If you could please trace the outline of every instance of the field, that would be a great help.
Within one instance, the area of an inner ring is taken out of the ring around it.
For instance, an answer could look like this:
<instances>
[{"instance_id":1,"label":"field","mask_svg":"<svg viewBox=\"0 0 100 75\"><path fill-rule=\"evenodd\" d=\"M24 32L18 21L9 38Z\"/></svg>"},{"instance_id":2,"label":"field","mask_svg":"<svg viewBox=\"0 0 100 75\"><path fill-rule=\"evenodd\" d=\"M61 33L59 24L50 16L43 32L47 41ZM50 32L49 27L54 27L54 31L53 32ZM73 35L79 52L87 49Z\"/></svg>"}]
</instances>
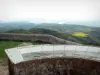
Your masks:
<instances>
[{"instance_id":1,"label":"field","mask_svg":"<svg viewBox=\"0 0 100 75\"><path fill-rule=\"evenodd\" d=\"M88 34L81 32L75 32L71 35L73 36L82 37L88 37Z\"/></svg>"}]
</instances>

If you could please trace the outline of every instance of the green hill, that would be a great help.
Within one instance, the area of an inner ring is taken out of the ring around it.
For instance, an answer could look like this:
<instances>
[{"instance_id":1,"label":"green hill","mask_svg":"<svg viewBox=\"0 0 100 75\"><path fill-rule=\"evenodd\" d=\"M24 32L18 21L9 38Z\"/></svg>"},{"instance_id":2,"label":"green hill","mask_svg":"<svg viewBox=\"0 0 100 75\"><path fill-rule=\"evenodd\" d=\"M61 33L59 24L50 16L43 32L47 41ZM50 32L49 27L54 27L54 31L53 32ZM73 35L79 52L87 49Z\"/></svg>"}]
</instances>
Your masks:
<instances>
[{"instance_id":1,"label":"green hill","mask_svg":"<svg viewBox=\"0 0 100 75\"><path fill-rule=\"evenodd\" d=\"M82 25L65 24L49 23L42 23L38 24L26 23L18 22L20 23L8 23L5 25L4 23L3 29L0 25L1 30L0 28L0 31L5 31L11 33L26 33L41 34L48 34L53 35L57 37L72 41L85 44L94 45L100 45L100 27L94 27ZM75 32L79 32L84 33L88 35L87 37L73 36L73 32L74 34Z\"/></svg>"}]
</instances>

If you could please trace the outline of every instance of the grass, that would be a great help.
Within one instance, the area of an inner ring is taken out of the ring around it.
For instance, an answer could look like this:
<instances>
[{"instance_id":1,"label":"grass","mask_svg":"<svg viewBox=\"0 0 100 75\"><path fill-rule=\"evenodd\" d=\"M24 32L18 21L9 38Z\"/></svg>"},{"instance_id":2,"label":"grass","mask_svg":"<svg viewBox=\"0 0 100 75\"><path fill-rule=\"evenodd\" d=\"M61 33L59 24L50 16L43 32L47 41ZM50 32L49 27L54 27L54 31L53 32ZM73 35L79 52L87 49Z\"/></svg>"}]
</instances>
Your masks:
<instances>
[{"instance_id":1,"label":"grass","mask_svg":"<svg viewBox=\"0 0 100 75\"><path fill-rule=\"evenodd\" d=\"M87 34L83 32L75 32L71 35L73 36L80 37L88 37L88 34Z\"/></svg>"},{"instance_id":2,"label":"grass","mask_svg":"<svg viewBox=\"0 0 100 75\"><path fill-rule=\"evenodd\" d=\"M34 42L28 41L6 41L8 40L4 41L6 40L2 41L0 39L0 59L3 58L3 60L6 56L4 50L6 49L15 47L24 42L30 42L34 45L43 44L50 44L48 42L38 41Z\"/></svg>"},{"instance_id":3,"label":"grass","mask_svg":"<svg viewBox=\"0 0 100 75\"><path fill-rule=\"evenodd\" d=\"M5 54L4 50L8 48L16 47L18 45L22 43L23 42L15 41L0 41L0 58L5 58Z\"/></svg>"}]
</instances>

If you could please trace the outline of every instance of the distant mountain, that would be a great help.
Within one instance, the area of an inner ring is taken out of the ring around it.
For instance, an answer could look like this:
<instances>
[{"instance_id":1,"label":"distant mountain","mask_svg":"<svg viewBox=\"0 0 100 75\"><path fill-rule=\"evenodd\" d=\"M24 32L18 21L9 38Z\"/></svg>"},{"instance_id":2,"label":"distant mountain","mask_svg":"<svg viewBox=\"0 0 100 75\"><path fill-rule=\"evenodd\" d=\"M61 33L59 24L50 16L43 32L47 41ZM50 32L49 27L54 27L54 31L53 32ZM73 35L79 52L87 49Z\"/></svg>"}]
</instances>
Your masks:
<instances>
[{"instance_id":1,"label":"distant mountain","mask_svg":"<svg viewBox=\"0 0 100 75\"><path fill-rule=\"evenodd\" d=\"M36 24L27 22L3 22L5 23L0 23L0 32L2 32L14 29L23 29L27 30L36 26Z\"/></svg>"},{"instance_id":2,"label":"distant mountain","mask_svg":"<svg viewBox=\"0 0 100 75\"><path fill-rule=\"evenodd\" d=\"M27 30L33 28L40 28L52 30L56 31L62 33L60 32L65 33L71 33L79 31L84 32L89 32L93 30L94 28L97 29L96 27L92 27L88 26L80 25L66 24L50 23L42 23L38 24L26 22L7 22L3 23L0 23L0 31L6 31L16 29L22 29ZM100 29L99 27L98 29Z\"/></svg>"},{"instance_id":3,"label":"distant mountain","mask_svg":"<svg viewBox=\"0 0 100 75\"><path fill-rule=\"evenodd\" d=\"M93 27L86 26L82 25L78 25L68 24L64 24L50 23L42 23L38 25L34 28L41 28L53 30L64 33L68 32L71 33L77 31L87 32L91 31L91 30Z\"/></svg>"}]
</instances>

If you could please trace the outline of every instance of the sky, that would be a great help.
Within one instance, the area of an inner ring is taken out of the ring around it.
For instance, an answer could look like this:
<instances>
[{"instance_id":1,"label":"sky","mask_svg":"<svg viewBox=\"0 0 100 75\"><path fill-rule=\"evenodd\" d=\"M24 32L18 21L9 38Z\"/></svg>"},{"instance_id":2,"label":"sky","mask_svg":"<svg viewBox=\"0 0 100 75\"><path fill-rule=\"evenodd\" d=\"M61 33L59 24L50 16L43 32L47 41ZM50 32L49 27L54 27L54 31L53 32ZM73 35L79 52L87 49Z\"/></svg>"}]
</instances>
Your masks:
<instances>
[{"instance_id":1,"label":"sky","mask_svg":"<svg viewBox=\"0 0 100 75\"><path fill-rule=\"evenodd\" d=\"M6 22L11 21L26 21L40 23L46 22L46 23L50 22L48 23L60 23L60 24L64 23L79 24L86 25L99 26L100 24L100 0L0 0L0 21Z\"/></svg>"}]
</instances>

